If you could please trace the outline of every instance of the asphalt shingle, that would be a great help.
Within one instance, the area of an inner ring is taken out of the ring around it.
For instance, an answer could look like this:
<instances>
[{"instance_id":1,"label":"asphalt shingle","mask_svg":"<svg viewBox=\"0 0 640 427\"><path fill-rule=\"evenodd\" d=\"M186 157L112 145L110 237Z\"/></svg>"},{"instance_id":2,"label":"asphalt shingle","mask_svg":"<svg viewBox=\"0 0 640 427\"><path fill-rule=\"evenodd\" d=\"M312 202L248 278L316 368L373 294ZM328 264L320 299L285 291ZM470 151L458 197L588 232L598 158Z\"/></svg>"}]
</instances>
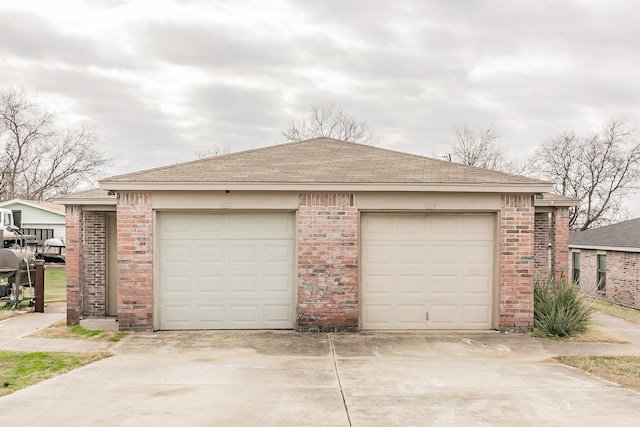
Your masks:
<instances>
[{"instance_id":1,"label":"asphalt shingle","mask_svg":"<svg viewBox=\"0 0 640 427\"><path fill-rule=\"evenodd\" d=\"M594 229L577 232L570 234L570 245L594 247L608 247L631 248L640 249L640 218L636 218L631 220L615 224Z\"/></svg>"},{"instance_id":2,"label":"asphalt shingle","mask_svg":"<svg viewBox=\"0 0 640 427\"><path fill-rule=\"evenodd\" d=\"M100 183L196 183L200 182L217 183L233 182L238 183L284 183L405 184L457 184L538 185L547 183L540 180L405 153L327 138L317 138L309 140L283 144L136 172L104 179Z\"/></svg>"}]
</instances>

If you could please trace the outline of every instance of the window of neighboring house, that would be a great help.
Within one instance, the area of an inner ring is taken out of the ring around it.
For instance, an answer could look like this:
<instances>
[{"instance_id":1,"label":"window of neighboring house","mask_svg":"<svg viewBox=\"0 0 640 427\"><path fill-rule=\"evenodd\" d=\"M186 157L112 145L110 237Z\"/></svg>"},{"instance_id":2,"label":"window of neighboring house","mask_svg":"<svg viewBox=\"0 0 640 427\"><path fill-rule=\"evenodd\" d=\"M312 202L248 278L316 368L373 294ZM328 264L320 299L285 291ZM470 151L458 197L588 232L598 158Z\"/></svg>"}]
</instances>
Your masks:
<instances>
[{"instance_id":1,"label":"window of neighboring house","mask_svg":"<svg viewBox=\"0 0 640 427\"><path fill-rule=\"evenodd\" d=\"M598 268L597 269L597 277L598 281L597 290L602 293L606 293L606 255L602 254L598 254L597 257Z\"/></svg>"},{"instance_id":2,"label":"window of neighboring house","mask_svg":"<svg viewBox=\"0 0 640 427\"><path fill-rule=\"evenodd\" d=\"M574 283L578 283L580 278L580 252L573 252L572 255L572 279Z\"/></svg>"}]
</instances>

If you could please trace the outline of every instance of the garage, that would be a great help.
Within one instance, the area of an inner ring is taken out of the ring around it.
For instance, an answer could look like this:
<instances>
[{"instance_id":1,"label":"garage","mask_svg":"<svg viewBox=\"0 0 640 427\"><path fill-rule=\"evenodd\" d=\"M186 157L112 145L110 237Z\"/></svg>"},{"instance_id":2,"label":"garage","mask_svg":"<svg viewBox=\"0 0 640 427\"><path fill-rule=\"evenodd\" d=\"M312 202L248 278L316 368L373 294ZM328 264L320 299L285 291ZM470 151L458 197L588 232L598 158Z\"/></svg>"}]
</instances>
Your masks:
<instances>
[{"instance_id":1,"label":"garage","mask_svg":"<svg viewBox=\"0 0 640 427\"><path fill-rule=\"evenodd\" d=\"M100 188L64 197L67 243L67 325L77 325L81 319L117 316L118 329L125 331L200 329L294 329L300 331L321 331L471 329L528 332L533 328L534 312L533 296L534 280L560 279L567 274L569 214L574 199L549 194L551 184L540 180L324 137L248 150L101 179ZM117 262L107 256L109 216L115 214ZM107 276L117 278L117 313L109 313Z\"/></svg>"},{"instance_id":2,"label":"garage","mask_svg":"<svg viewBox=\"0 0 640 427\"><path fill-rule=\"evenodd\" d=\"M295 222L293 212L169 212L157 212L156 221L157 240L156 245L156 272L158 281L157 302L160 330L211 329L289 329L294 327L295 251Z\"/></svg>"},{"instance_id":3,"label":"garage","mask_svg":"<svg viewBox=\"0 0 640 427\"><path fill-rule=\"evenodd\" d=\"M495 216L491 214L447 214L363 213L361 218L362 270L361 315L361 329L492 329L493 325L494 228Z\"/></svg>"}]
</instances>

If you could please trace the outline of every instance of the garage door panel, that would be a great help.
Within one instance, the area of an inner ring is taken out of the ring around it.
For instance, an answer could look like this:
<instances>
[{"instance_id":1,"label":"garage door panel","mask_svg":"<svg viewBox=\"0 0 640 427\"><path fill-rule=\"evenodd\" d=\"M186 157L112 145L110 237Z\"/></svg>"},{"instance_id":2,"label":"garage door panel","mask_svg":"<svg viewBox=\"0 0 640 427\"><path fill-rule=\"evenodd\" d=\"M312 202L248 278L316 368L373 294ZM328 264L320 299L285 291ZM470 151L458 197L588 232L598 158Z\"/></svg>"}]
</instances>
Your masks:
<instances>
[{"instance_id":1,"label":"garage door panel","mask_svg":"<svg viewBox=\"0 0 640 427\"><path fill-rule=\"evenodd\" d=\"M425 289L425 291L429 292L433 299L448 297L454 297L459 294L458 282L460 281L460 276L453 274L447 275L431 275L428 282L431 289Z\"/></svg>"},{"instance_id":2,"label":"garage door panel","mask_svg":"<svg viewBox=\"0 0 640 427\"><path fill-rule=\"evenodd\" d=\"M431 263L435 269L442 265L448 270L459 263L460 255L460 248L456 245L432 244L430 252L430 259L424 261Z\"/></svg>"},{"instance_id":3,"label":"garage door panel","mask_svg":"<svg viewBox=\"0 0 640 427\"><path fill-rule=\"evenodd\" d=\"M422 244L397 244L394 249L394 253L397 257L396 263L404 266L412 264L416 264L423 265L427 257L427 247Z\"/></svg>"},{"instance_id":4,"label":"garage door panel","mask_svg":"<svg viewBox=\"0 0 640 427\"><path fill-rule=\"evenodd\" d=\"M263 257L265 261L270 264L277 263L284 263L287 265L291 265L293 258L293 250L290 244L286 242L275 242L265 243L263 246Z\"/></svg>"},{"instance_id":5,"label":"garage door panel","mask_svg":"<svg viewBox=\"0 0 640 427\"><path fill-rule=\"evenodd\" d=\"M429 231L429 235L430 241L436 242L437 241L442 242L440 241L448 242L452 240L457 240L460 230L460 221L459 217L453 216L430 216L427 222L427 227Z\"/></svg>"},{"instance_id":6,"label":"garage door panel","mask_svg":"<svg viewBox=\"0 0 640 427\"><path fill-rule=\"evenodd\" d=\"M463 234L469 237L469 240L485 240L489 241L493 240L493 222L487 221L485 217L468 215L464 217L464 221L462 223L462 230Z\"/></svg>"},{"instance_id":7,"label":"garage door panel","mask_svg":"<svg viewBox=\"0 0 640 427\"><path fill-rule=\"evenodd\" d=\"M463 249L463 260L465 265L474 264L480 264L484 266L489 265L493 257L493 248L491 244L468 244Z\"/></svg>"},{"instance_id":8,"label":"garage door panel","mask_svg":"<svg viewBox=\"0 0 640 427\"><path fill-rule=\"evenodd\" d=\"M378 266L389 265L393 264L393 248L389 248L387 245L373 243L369 246L363 249L362 255L363 261L373 266L378 265Z\"/></svg>"},{"instance_id":9,"label":"garage door panel","mask_svg":"<svg viewBox=\"0 0 640 427\"><path fill-rule=\"evenodd\" d=\"M199 299L202 298L211 298L220 297L224 292L224 276L220 275L213 275L207 276L203 275L198 277L196 284L190 287L195 289L194 297Z\"/></svg>"},{"instance_id":10,"label":"garage door panel","mask_svg":"<svg viewBox=\"0 0 640 427\"><path fill-rule=\"evenodd\" d=\"M413 329L415 326L420 325L420 329L424 328L426 319L425 314L425 308L424 304L400 303L395 306L397 322L399 327Z\"/></svg>"},{"instance_id":11,"label":"garage door panel","mask_svg":"<svg viewBox=\"0 0 640 427\"><path fill-rule=\"evenodd\" d=\"M368 274L365 276L363 276L363 281L367 283L367 293L369 297L374 298L382 296L386 296L390 295L394 292L394 288L392 286L388 286L393 282L393 276L389 274L382 274L378 275L374 274Z\"/></svg>"},{"instance_id":12,"label":"garage door panel","mask_svg":"<svg viewBox=\"0 0 640 427\"><path fill-rule=\"evenodd\" d=\"M455 329L462 326L462 322L460 316L460 304L456 302L448 304L444 303L439 304L437 303L428 305L428 324L437 329Z\"/></svg>"},{"instance_id":13,"label":"garage door panel","mask_svg":"<svg viewBox=\"0 0 640 427\"><path fill-rule=\"evenodd\" d=\"M409 237L426 233L427 226L424 220L425 216L423 215L405 215L392 217L393 227L393 235L398 236L404 235Z\"/></svg>"},{"instance_id":14,"label":"garage door panel","mask_svg":"<svg viewBox=\"0 0 640 427\"><path fill-rule=\"evenodd\" d=\"M293 321L292 316L292 312L289 305L277 304L265 304L263 307L264 313L265 325L267 326L271 325L274 327L278 327L278 325L289 324Z\"/></svg>"},{"instance_id":15,"label":"garage door panel","mask_svg":"<svg viewBox=\"0 0 640 427\"><path fill-rule=\"evenodd\" d=\"M425 275L413 275L403 274L398 276L396 281L397 285L396 289L396 293L398 297L407 297L422 296L426 282ZM384 286L388 288L388 281Z\"/></svg>"},{"instance_id":16,"label":"garage door panel","mask_svg":"<svg viewBox=\"0 0 640 427\"><path fill-rule=\"evenodd\" d=\"M169 298L186 298L191 297L192 293L191 280L183 275L166 275L164 282L166 294Z\"/></svg>"},{"instance_id":17,"label":"garage door panel","mask_svg":"<svg viewBox=\"0 0 640 427\"><path fill-rule=\"evenodd\" d=\"M490 296L492 293L492 283L491 276L487 274L471 274L463 276L463 294L485 295Z\"/></svg>"},{"instance_id":18,"label":"garage door panel","mask_svg":"<svg viewBox=\"0 0 640 427\"><path fill-rule=\"evenodd\" d=\"M227 277L227 279L229 286L228 290L231 298L260 298L258 284L259 278L253 274L235 274Z\"/></svg>"},{"instance_id":19,"label":"garage door panel","mask_svg":"<svg viewBox=\"0 0 640 427\"><path fill-rule=\"evenodd\" d=\"M472 324L483 325L490 321L492 316L490 304L478 305L471 304L463 306L463 320L462 318L464 324Z\"/></svg>"},{"instance_id":20,"label":"garage door panel","mask_svg":"<svg viewBox=\"0 0 640 427\"><path fill-rule=\"evenodd\" d=\"M158 297L160 329L231 329L290 328L294 327L295 253L295 221L292 213L249 212L212 213L208 212L160 212L157 217L158 243L158 274L159 288Z\"/></svg>"},{"instance_id":21,"label":"garage door panel","mask_svg":"<svg viewBox=\"0 0 640 427\"><path fill-rule=\"evenodd\" d=\"M362 261L361 324L362 329L488 329L492 328L494 233L494 214L428 214L424 215L384 214L363 214L361 224Z\"/></svg>"},{"instance_id":22,"label":"garage door panel","mask_svg":"<svg viewBox=\"0 0 640 427\"><path fill-rule=\"evenodd\" d=\"M363 323L367 324L376 329L389 329L389 326L393 317L394 308L392 304L386 303L371 303L363 307L362 317Z\"/></svg>"},{"instance_id":23,"label":"garage door panel","mask_svg":"<svg viewBox=\"0 0 640 427\"><path fill-rule=\"evenodd\" d=\"M277 297L282 297L286 294L287 295L292 295L293 287L293 281L291 276L274 274L272 275L267 274L262 277L263 281L263 288L266 296Z\"/></svg>"}]
</instances>

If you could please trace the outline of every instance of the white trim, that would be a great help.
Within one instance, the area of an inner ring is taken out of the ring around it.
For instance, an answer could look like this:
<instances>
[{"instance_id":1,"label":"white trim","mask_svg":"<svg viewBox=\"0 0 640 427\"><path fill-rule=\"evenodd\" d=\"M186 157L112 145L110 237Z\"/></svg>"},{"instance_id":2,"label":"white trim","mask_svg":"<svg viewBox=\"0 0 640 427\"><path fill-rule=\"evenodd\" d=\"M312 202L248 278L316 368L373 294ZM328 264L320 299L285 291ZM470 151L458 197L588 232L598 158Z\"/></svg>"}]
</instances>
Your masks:
<instances>
[{"instance_id":1,"label":"white trim","mask_svg":"<svg viewBox=\"0 0 640 427\"><path fill-rule=\"evenodd\" d=\"M99 183L100 189L111 191L133 192L154 191L184 191L195 190L204 191L237 190L248 191L253 190L266 191L270 190L274 191L333 192L384 191L424 192L462 192L485 193L520 194L533 194L549 190L550 185L537 183L527 184L469 183L336 183L271 183L249 182L149 182L121 182L104 180Z\"/></svg>"},{"instance_id":2,"label":"white trim","mask_svg":"<svg viewBox=\"0 0 640 427\"><path fill-rule=\"evenodd\" d=\"M604 246L600 246L580 245L570 244L569 247L571 249L581 249L599 251L606 251L625 252L640 253L640 247L624 247Z\"/></svg>"}]
</instances>

